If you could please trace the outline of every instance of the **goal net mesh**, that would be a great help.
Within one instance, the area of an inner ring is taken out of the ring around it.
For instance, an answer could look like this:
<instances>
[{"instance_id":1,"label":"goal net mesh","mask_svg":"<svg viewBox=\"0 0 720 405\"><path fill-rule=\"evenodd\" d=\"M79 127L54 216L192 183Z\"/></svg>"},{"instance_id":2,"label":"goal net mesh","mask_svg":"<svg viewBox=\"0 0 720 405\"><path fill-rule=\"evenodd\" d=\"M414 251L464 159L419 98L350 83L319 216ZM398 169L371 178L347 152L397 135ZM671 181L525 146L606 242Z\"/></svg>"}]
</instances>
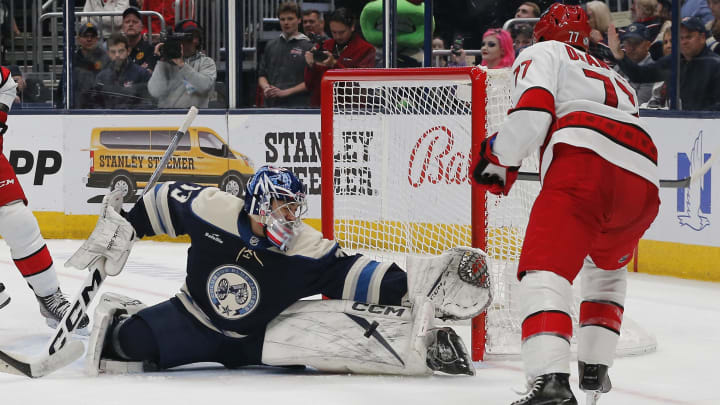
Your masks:
<instances>
[{"instance_id":1,"label":"goal net mesh","mask_svg":"<svg viewBox=\"0 0 720 405\"><path fill-rule=\"evenodd\" d=\"M334 189L334 237L344 249L369 255L377 259L394 261L403 267L406 254L436 255L454 246L472 246L470 151L473 133L472 86L486 86L485 128L474 128L483 137L498 130L511 104L510 98L511 72L504 70L488 70L485 82L473 82L470 78L454 80L426 77L415 79L410 75L391 80L346 79L334 81L332 87L332 114ZM494 291L494 300L487 312L485 357L519 355L521 322L516 291L518 284L516 273L523 237L533 202L541 188L539 182L517 181L508 197L487 196L485 207L475 207L486 212L485 228L486 244ZM634 322L628 321L623 326L618 354L630 354L653 350L655 340L639 328L626 328ZM533 155L523 162L522 171L538 172L538 157ZM578 300L573 316L577 325Z\"/></svg>"}]
</instances>

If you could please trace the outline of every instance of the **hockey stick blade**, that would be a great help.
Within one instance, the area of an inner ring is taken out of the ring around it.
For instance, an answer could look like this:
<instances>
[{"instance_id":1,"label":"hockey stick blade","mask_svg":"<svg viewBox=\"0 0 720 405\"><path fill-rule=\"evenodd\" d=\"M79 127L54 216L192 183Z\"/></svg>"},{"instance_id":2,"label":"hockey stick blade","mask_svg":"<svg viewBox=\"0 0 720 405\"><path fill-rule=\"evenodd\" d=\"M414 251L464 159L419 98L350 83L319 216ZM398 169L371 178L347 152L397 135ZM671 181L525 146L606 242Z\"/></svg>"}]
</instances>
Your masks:
<instances>
[{"instance_id":1,"label":"hockey stick blade","mask_svg":"<svg viewBox=\"0 0 720 405\"><path fill-rule=\"evenodd\" d=\"M70 341L60 349L53 356L43 356L37 359L30 359L20 355L13 354L0 350L0 372L13 374L35 378L41 377L49 374L72 363L83 355L85 348L81 341Z\"/></svg>"}]
</instances>

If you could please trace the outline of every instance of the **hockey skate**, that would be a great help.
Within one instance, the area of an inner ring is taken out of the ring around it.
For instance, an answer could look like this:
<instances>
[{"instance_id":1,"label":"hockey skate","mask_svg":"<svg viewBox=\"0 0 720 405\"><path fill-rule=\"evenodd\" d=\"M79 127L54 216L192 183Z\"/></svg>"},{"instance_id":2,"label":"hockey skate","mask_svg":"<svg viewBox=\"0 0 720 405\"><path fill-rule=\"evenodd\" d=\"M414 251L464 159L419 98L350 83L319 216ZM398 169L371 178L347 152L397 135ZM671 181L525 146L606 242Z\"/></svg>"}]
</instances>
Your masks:
<instances>
[{"instance_id":1,"label":"hockey skate","mask_svg":"<svg viewBox=\"0 0 720 405\"><path fill-rule=\"evenodd\" d=\"M44 297L35 295L40 307L40 312L42 316L46 318L46 324L52 328L56 328L70 307L70 303L60 289L59 287L54 293ZM87 335L87 327L89 323L89 319L86 314L80 321L75 331L77 333Z\"/></svg>"},{"instance_id":2,"label":"hockey skate","mask_svg":"<svg viewBox=\"0 0 720 405\"><path fill-rule=\"evenodd\" d=\"M577 401L570 388L569 381L569 374L563 373L552 373L536 377L531 386L528 394L523 398L510 404L512 405L577 405Z\"/></svg>"},{"instance_id":3,"label":"hockey skate","mask_svg":"<svg viewBox=\"0 0 720 405\"><path fill-rule=\"evenodd\" d=\"M157 366L148 362L136 361L130 361L122 357L122 352L113 340L113 332L118 324L146 307L141 301L113 293L104 293L94 312L94 323L88 342L85 368L88 375L95 376L101 373L126 374L157 370Z\"/></svg>"},{"instance_id":4,"label":"hockey skate","mask_svg":"<svg viewBox=\"0 0 720 405\"><path fill-rule=\"evenodd\" d=\"M462 341L452 328L447 327L432 329L428 332L434 336L434 341L427 347L427 366L432 370L454 375L461 374L473 376L475 372L471 359Z\"/></svg>"},{"instance_id":5,"label":"hockey skate","mask_svg":"<svg viewBox=\"0 0 720 405\"><path fill-rule=\"evenodd\" d=\"M0 308L2 308L6 306L10 301L10 297L5 290L5 287L3 283L0 283Z\"/></svg>"},{"instance_id":6,"label":"hockey skate","mask_svg":"<svg viewBox=\"0 0 720 405\"><path fill-rule=\"evenodd\" d=\"M579 376L580 384L579 382L580 389L584 391L587 395L586 404L596 404L601 394L609 392L611 390L612 386L608 373L608 368L606 365L598 364L587 364L581 361L578 361Z\"/></svg>"}]
</instances>

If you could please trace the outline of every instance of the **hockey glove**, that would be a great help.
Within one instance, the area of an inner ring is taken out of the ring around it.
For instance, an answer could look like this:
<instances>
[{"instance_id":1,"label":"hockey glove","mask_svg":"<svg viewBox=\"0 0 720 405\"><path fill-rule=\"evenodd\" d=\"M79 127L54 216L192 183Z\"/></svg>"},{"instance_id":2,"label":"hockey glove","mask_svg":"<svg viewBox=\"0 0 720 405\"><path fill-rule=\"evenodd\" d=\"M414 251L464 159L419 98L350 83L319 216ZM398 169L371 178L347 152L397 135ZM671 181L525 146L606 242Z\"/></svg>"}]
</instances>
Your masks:
<instances>
[{"instance_id":1,"label":"hockey glove","mask_svg":"<svg viewBox=\"0 0 720 405\"><path fill-rule=\"evenodd\" d=\"M492 153L492 149L497 133L484 140L481 145L480 155L480 159L473 172L473 177L475 181L480 187L493 194L498 195L502 194L507 196L511 188L518 176L519 167L515 166L505 166L501 164L496 156Z\"/></svg>"},{"instance_id":2,"label":"hockey glove","mask_svg":"<svg viewBox=\"0 0 720 405\"><path fill-rule=\"evenodd\" d=\"M80 269L85 269L95 264L99 264L98 259L105 258L104 269L107 275L113 276L119 274L127 260L135 238L135 231L132 225L119 213L123 197L121 191L116 190L103 197L102 211L95 228L90 236L65 264L65 267L74 267Z\"/></svg>"},{"instance_id":3,"label":"hockey glove","mask_svg":"<svg viewBox=\"0 0 720 405\"><path fill-rule=\"evenodd\" d=\"M274 212L271 213L269 222L265 227L266 236L271 243L283 251L288 251L294 242L296 235L296 230L294 225L281 217L279 213Z\"/></svg>"},{"instance_id":4,"label":"hockey glove","mask_svg":"<svg viewBox=\"0 0 720 405\"><path fill-rule=\"evenodd\" d=\"M0 135L2 135L7 131L8 127L6 123L8 116L7 112L5 111L0 110Z\"/></svg>"}]
</instances>

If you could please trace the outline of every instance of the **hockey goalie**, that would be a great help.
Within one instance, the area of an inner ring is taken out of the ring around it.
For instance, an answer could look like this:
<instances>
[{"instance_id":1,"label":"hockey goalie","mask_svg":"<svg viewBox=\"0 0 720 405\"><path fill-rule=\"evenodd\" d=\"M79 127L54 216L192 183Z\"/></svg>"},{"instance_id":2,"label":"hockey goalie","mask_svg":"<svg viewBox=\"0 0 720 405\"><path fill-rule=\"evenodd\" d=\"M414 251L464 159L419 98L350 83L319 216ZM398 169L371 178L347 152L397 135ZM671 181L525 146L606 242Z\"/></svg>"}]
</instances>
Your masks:
<instances>
[{"instance_id":1,"label":"hockey goalie","mask_svg":"<svg viewBox=\"0 0 720 405\"><path fill-rule=\"evenodd\" d=\"M177 295L150 308L131 298L106 292L97 306L87 354L87 369L90 374L164 369L197 362L217 362L231 369L247 365L310 366L322 371L376 374L428 375L434 372L474 375L474 368L461 339L450 327L433 327L433 319L467 319L482 312L492 300L485 253L473 248L454 248L437 257L408 257L405 271L395 263L379 262L359 254L350 254L301 221L306 211L305 186L287 169L264 166L249 180L243 200L214 188L185 183L168 182L156 185L126 213L121 210L121 198L114 192L105 197L104 212L90 238L67 263L81 269L103 259L108 276L120 273L136 238L161 234L172 236L189 235L192 241L188 253L185 283ZM326 295L331 300L300 300L318 294Z\"/></svg>"}]
</instances>

